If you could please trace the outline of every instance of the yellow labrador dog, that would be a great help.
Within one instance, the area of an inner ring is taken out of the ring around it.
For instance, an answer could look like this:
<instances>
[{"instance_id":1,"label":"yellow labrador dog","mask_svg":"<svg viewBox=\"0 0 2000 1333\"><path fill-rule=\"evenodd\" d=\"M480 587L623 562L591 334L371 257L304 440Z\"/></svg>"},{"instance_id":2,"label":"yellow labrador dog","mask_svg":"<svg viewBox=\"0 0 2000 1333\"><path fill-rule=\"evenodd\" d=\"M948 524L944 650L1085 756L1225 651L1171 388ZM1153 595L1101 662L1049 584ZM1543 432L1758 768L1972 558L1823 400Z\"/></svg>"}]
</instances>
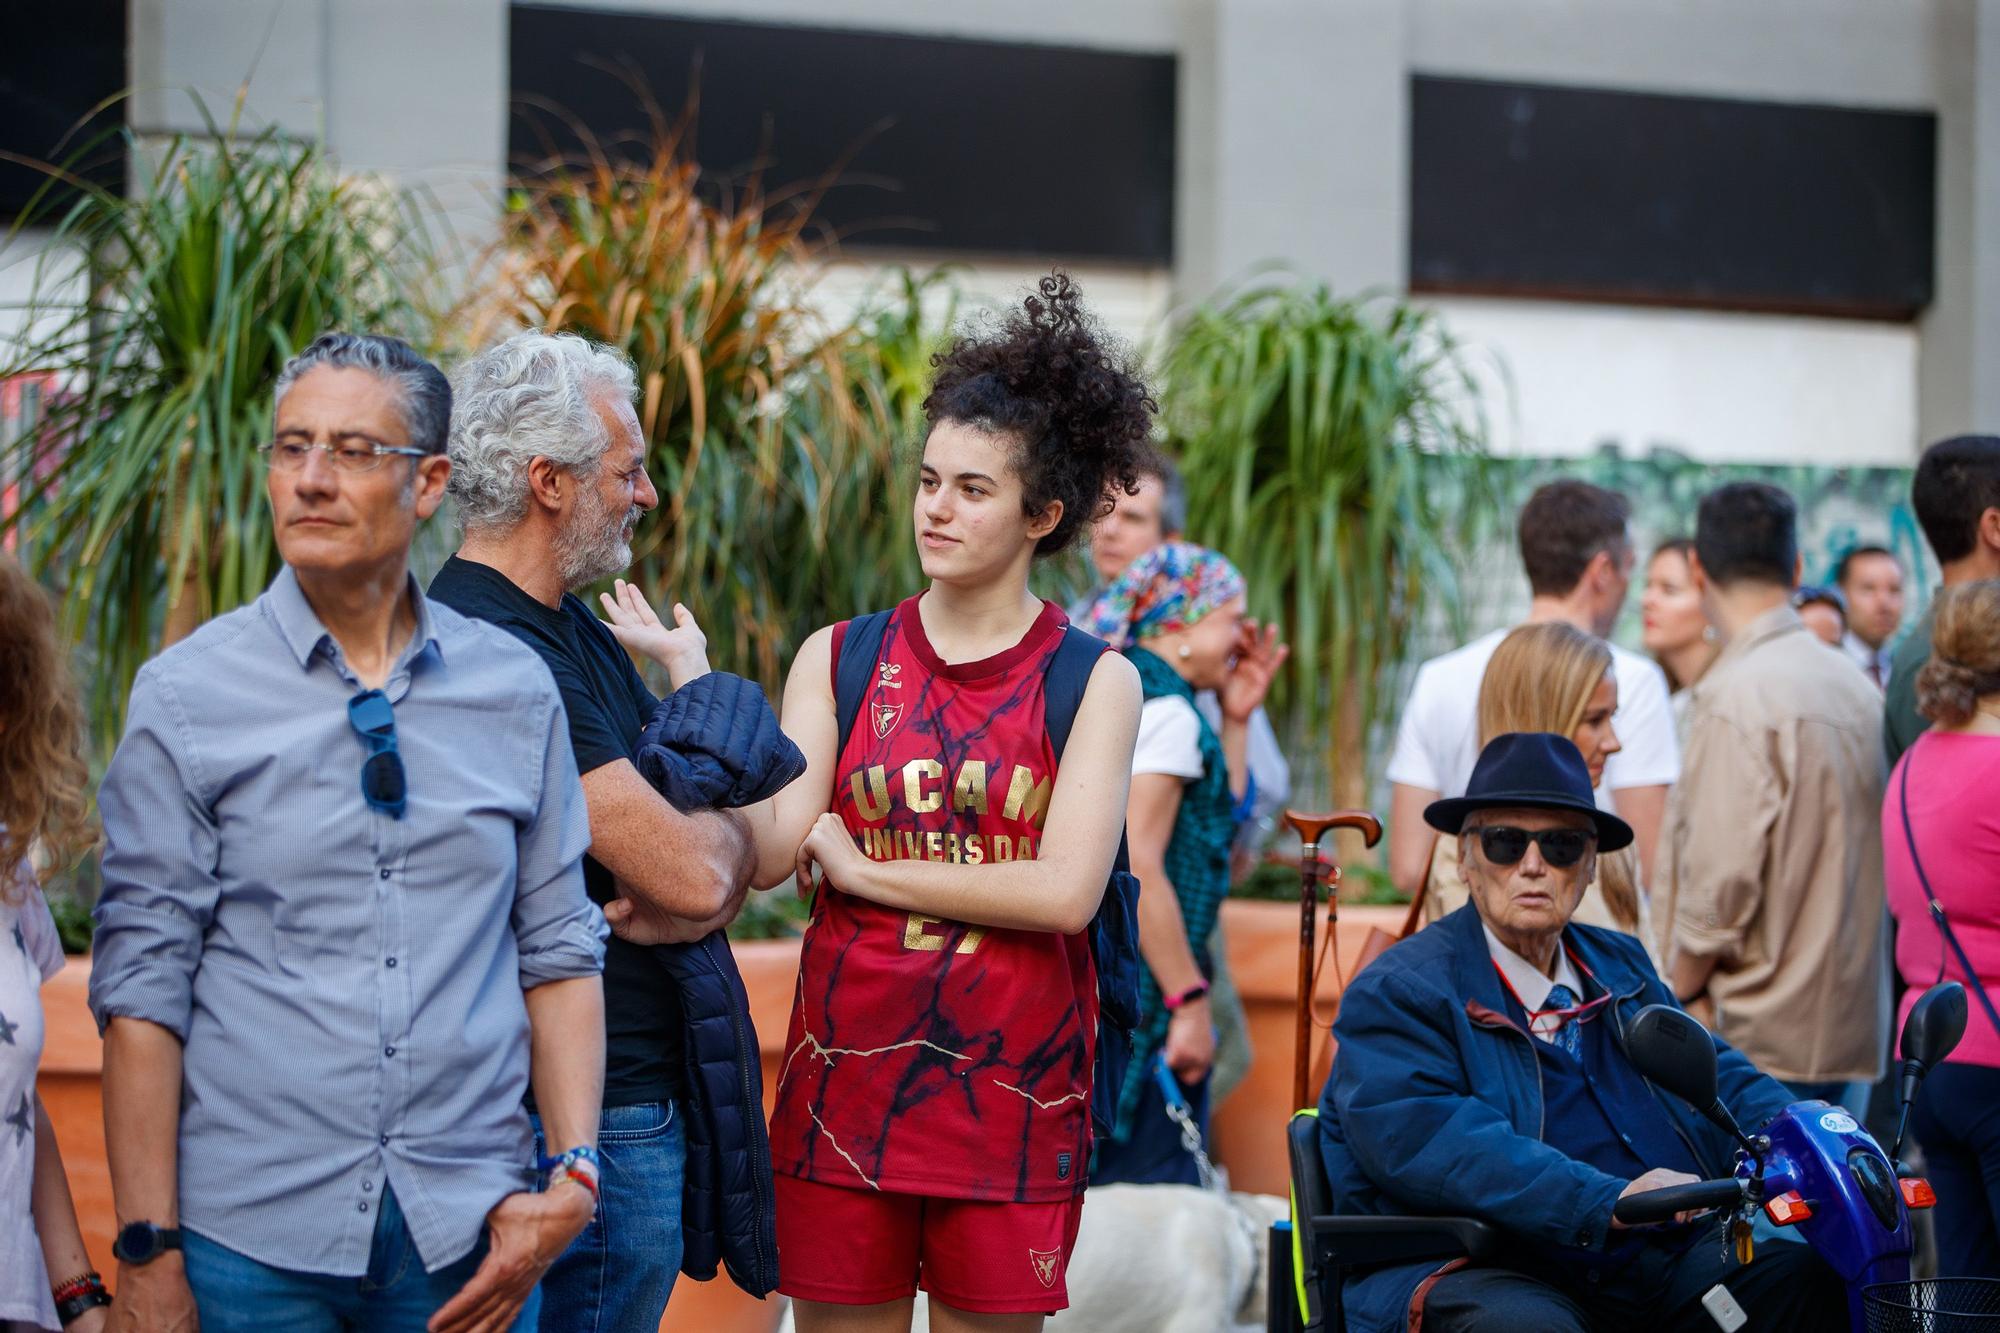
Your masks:
<instances>
[{"instance_id":1,"label":"yellow labrador dog","mask_svg":"<svg viewBox=\"0 0 2000 1333\"><path fill-rule=\"evenodd\" d=\"M1216 1192L1181 1185L1112 1185L1089 1189L1067 1279L1071 1306L1046 1322L1047 1333L1246 1333L1266 1327L1268 1237L1272 1222L1287 1215L1286 1201L1272 1196ZM912 1333L929 1333L925 1296L919 1292ZM779 1329L791 1333L793 1326L789 1309Z\"/></svg>"}]
</instances>

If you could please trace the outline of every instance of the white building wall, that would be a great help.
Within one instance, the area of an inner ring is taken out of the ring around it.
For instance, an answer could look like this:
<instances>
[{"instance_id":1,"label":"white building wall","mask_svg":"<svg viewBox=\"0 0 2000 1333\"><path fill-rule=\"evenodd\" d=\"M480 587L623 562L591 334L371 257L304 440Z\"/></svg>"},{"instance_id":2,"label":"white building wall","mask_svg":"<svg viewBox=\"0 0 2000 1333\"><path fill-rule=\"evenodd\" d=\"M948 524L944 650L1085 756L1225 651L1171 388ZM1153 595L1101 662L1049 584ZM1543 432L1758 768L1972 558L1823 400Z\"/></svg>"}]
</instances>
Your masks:
<instances>
[{"instance_id":1,"label":"white building wall","mask_svg":"<svg viewBox=\"0 0 2000 1333\"><path fill-rule=\"evenodd\" d=\"M1464 345L1480 384L1499 453L1574 458L1614 442L1629 457L1663 446L1705 462L1907 466L1913 460L1918 418L1918 335L1909 325L1783 316L1473 298L1428 299Z\"/></svg>"},{"instance_id":2,"label":"white building wall","mask_svg":"<svg viewBox=\"0 0 2000 1333\"><path fill-rule=\"evenodd\" d=\"M2000 0L1238 0L575 0L578 6L1172 53L1180 63L1175 262L1171 270L1096 265L1074 270L1108 324L1134 343L1153 336L1173 303L1199 298L1260 261L1278 260L1349 290L1399 290L1406 277L1408 81L1412 71L1845 105L1936 109L1940 119L1938 299L1914 327L1589 305L1451 299L1437 303L1467 344L1510 367L1516 396L1492 400L1503 449L1569 454L1615 438L1632 450L1660 442L1712 459L1909 462L1927 437L2000 424L2000 231L1991 221L2000 175ZM507 0L132 0L133 123L143 131L200 129L187 89L225 118L247 77L249 114L301 135L324 135L344 163L433 191L467 246L484 238L505 172ZM1044 267L1035 260L976 261L964 276L975 298L1009 300ZM830 309L859 298L878 255L836 264L824 294ZM18 255L0 255L0 302L18 280Z\"/></svg>"}]
</instances>

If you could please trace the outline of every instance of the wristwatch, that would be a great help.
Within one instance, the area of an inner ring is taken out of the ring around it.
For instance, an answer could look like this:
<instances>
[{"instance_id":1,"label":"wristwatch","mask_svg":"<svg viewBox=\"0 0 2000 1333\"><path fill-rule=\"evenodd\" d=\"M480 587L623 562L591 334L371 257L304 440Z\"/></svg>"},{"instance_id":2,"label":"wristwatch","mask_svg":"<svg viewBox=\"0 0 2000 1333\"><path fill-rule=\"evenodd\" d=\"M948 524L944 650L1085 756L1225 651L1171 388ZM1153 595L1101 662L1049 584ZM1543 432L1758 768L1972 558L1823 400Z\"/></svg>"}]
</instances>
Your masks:
<instances>
[{"instance_id":1,"label":"wristwatch","mask_svg":"<svg viewBox=\"0 0 2000 1333\"><path fill-rule=\"evenodd\" d=\"M182 1248L181 1231L176 1228L161 1228L148 1221L136 1221L120 1229L113 1243L112 1253L119 1261L137 1266L147 1265L167 1251Z\"/></svg>"}]
</instances>

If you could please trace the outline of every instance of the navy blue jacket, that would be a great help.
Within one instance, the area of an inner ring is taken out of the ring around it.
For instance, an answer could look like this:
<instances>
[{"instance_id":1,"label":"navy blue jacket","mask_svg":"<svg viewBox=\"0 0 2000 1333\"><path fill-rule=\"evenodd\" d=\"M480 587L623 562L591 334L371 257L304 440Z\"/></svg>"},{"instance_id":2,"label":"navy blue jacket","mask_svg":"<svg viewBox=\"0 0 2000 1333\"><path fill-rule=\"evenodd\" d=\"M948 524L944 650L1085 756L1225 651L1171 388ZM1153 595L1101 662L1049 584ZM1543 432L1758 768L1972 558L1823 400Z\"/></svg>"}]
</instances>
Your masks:
<instances>
[{"instance_id":1,"label":"navy blue jacket","mask_svg":"<svg viewBox=\"0 0 2000 1333\"><path fill-rule=\"evenodd\" d=\"M682 1205L683 1273L697 1280L710 1280L723 1264L736 1284L760 1299L776 1288L778 1275L773 1189L758 1043L742 981L725 936L718 931L694 943L656 946L653 954L678 984L686 1025L686 1171ZM805 770L804 756L782 732L761 688L739 677L713 671L677 689L659 706L635 748L634 764L678 809L689 810L747 805L771 796Z\"/></svg>"},{"instance_id":2,"label":"navy blue jacket","mask_svg":"<svg viewBox=\"0 0 2000 1333\"><path fill-rule=\"evenodd\" d=\"M1475 907L1469 904L1388 950L1349 984L1334 1028L1338 1054L1320 1103L1321 1148L1337 1213L1466 1216L1484 1219L1530 1245L1602 1248L1615 1200L1628 1182L1571 1158L1542 1139L1544 1108L1534 1037L1507 1016L1507 1001ZM1621 1052L1625 1030L1641 1007L1675 1001L1635 938L1615 931L1572 924L1563 939L1598 982L1617 997L1608 1009ZM1440 1266L1427 1261L1351 1274L1343 1291L1347 1328L1354 1333L1402 1333L1421 1283ZM1721 1100L1747 1129L1759 1128L1794 1099L1718 1037L1718 1086ZM1708 1177L1726 1176L1733 1166L1734 1143L1680 1100L1655 1087L1654 1093Z\"/></svg>"}]
</instances>

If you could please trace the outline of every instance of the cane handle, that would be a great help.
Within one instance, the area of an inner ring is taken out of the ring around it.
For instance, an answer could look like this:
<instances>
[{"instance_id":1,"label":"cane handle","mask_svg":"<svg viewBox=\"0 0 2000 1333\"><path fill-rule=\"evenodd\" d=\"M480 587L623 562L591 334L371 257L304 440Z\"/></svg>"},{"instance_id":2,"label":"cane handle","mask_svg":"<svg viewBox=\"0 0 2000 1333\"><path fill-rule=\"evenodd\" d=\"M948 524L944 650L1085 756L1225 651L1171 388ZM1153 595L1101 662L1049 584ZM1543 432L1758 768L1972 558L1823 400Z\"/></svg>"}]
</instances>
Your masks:
<instances>
[{"instance_id":1,"label":"cane handle","mask_svg":"<svg viewBox=\"0 0 2000 1333\"><path fill-rule=\"evenodd\" d=\"M1352 829L1361 832L1366 846L1373 847L1380 841L1382 831L1380 821L1369 812L1352 810L1318 814L1287 810L1284 818L1297 832L1303 842L1310 844L1320 844L1327 829Z\"/></svg>"}]
</instances>

